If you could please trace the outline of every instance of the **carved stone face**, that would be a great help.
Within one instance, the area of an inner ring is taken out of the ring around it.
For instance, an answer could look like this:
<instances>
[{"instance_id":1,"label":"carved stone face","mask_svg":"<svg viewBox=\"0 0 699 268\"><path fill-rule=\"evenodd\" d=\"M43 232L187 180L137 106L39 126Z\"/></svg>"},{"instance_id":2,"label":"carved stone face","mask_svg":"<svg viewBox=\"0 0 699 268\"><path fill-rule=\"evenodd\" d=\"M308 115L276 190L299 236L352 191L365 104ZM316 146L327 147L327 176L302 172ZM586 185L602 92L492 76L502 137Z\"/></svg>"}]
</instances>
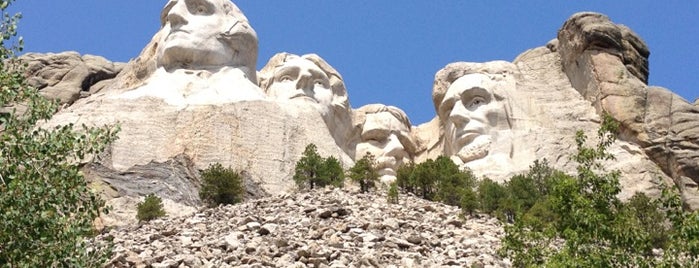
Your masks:
<instances>
[{"instance_id":1,"label":"carved stone face","mask_svg":"<svg viewBox=\"0 0 699 268\"><path fill-rule=\"evenodd\" d=\"M381 181L388 184L396 180L396 169L402 164L410 161L409 151L412 147L412 142L410 139L409 128L389 112L378 112L380 113L368 114L361 133L361 142L357 144L355 159L360 159L367 153L371 153L375 158L379 175Z\"/></svg>"},{"instance_id":2,"label":"carved stone face","mask_svg":"<svg viewBox=\"0 0 699 268\"><path fill-rule=\"evenodd\" d=\"M330 107L333 96L333 94L327 74L314 63L306 59L299 57L294 57L275 69L272 84L269 86L268 93L271 97L282 100L292 100L307 101L319 104L323 108Z\"/></svg>"},{"instance_id":3,"label":"carved stone face","mask_svg":"<svg viewBox=\"0 0 699 268\"><path fill-rule=\"evenodd\" d=\"M223 33L233 34L237 31L250 31L246 21L239 21L233 16L226 13L225 0L170 0L163 10L161 17L165 34L158 48L158 62L159 66L182 68L212 67L221 66L248 66L249 63L235 61L242 61L238 53L250 53L247 51L240 51L235 47L231 47L231 42L222 37Z\"/></svg>"},{"instance_id":4,"label":"carved stone face","mask_svg":"<svg viewBox=\"0 0 699 268\"><path fill-rule=\"evenodd\" d=\"M486 74L470 74L459 78L450 85L439 107L440 118L445 118L445 154L458 156L464 163L488 156L492 140L491 133L498 130L507 120L504 104L496 99L493 90L500 85L490 79Z\"/></svg>"}]
</instances>

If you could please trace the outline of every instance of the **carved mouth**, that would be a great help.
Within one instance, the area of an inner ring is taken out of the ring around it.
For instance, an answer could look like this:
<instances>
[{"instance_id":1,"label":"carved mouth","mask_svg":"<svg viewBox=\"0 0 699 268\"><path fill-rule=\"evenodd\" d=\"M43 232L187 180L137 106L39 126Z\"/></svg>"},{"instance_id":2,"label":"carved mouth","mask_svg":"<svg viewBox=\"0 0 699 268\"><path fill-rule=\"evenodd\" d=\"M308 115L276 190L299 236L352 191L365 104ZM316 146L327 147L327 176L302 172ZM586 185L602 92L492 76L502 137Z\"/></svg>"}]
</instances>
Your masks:
<instances>
[{"instance_id":1,"label":"carved mouth","mask_svg":"<svg viewBox=\"0 0 699 268\"><path fill-rule=\"evenodd\" d=\"M310 97L303 93L298 93L290 97L290 99L303 99L307 100L317 103L319 102L313 98Z\"/></svg>"},{"instance_id":2,"label":"carved mouth","mask_svg":"<svg viewBox=\"0 0 699 268\"><path fill-rule=\"evenodd\" d=\"M170 33L168 34L168 38L172 37L176 35L189 34L189 31L188 31L181 29L171 29Z\"/></svg>"},{"instance_id":3,"label":"carved mouth","mask_svg":"<svg viewBox=\"0 0 699 268\"><path fill-rule=\"evenodd\" d=\"M470 130L466 129L468 130L463 130L455 132L455 141L459 144L460 144L464 145L470 143L476 138L481 135L481 133L477 131L473 130Z\"/></svg>"},{"instance_id":4,"label":"carved mouth","mask_svg":"<svg viewBox=\"0 0 699 268\"><path fill-rule=\"evenodd\" d=\"M392 168L387 167L382 169L381 169L376 172L381 176L387 176L385 175L392 176L397 176L397 175L396 171Z\"/></svg>"}]
</instances>

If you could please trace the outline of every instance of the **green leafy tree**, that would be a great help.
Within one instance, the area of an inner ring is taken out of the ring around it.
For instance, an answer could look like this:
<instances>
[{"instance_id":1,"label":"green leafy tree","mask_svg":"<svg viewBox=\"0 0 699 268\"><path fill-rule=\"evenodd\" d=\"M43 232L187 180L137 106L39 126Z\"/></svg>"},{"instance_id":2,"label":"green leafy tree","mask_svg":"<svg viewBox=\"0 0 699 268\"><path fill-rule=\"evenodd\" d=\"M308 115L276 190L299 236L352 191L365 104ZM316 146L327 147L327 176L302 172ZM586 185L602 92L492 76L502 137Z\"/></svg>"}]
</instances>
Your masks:
<instances>
[{"instance_id":1,"label":"green leafy tree","mask_svg":"<svg viewBox=\"0 0 699 268\"><path fill-rule=\"evenodd\" d=\"M6 10L12 1L0 1L0 7L3 13L0 47L0 229L0 266L19 267L98 267L110 256L110 248L100 243L88 245L86 238L94 235L93 222L101 212L107 213L105 204L94 191L90 190L80 170L80 162L103 151L107 145L116 139L117 128L90 128L83 126L82 131L76 131L72 125L49 128L37 128L37 123L51 118L58 108L57 102L44 99L37 90L28 85L23 74L23 67L14 56L21 48L21 41L8 47L8 43L16 34L19 15L9 16Z\"/></svg>"},{"instance_id":2,"label":"green leafy tree","mask_svg":"<svg viewBox=\"0 0 699 268\"><path fill-rule=\"evenodd\" d=\"M230 168L224 168L220 163L210 164L210 166L202 172L202 186L199 193L201 199L210 206L216 206L220 204L234 204L242 202L244 197L245 191L244 183L240 173Z\"/></svg>"},{"instance_id":3,"label":"green leafy tree","mask_svg":"<svg viewBox=\"0 0 699 268\"><path fill-rule=\"evenodd\" d=\"M353 181L360 185L360 189L362 193L368 192L370 188L374 188L375 184L379 177L378 173L375 168L375 163L373 154L367 153L362 158L355 162L354 166L348 170L348 177Z\"/></svg>"},{"instance_id":4,"label":"green leafy tree","mask_svg":"<svg viewBox=\"0 0 699 268\"><path fill-rule=\"evenodd\" d=\"M690 212L683 209L683 202L676 189L671 189L663 188L661 198L659 201L664 212L664 217L670 221L670 227L667 237L667 242L665 243L664 252L662 260L658 263L657 267L699 267L699 210Z\"/></svg>"},{"instance_id":5,"label":"green leafy tree","mask_svg":"<svg viewBox=\"0 0 699 268\"><path fill-rule=\"evenodd\" d=\"M619 173L605 171L601 161L614 159L606 150L613 142L619 125L606 114L598 134L599 140L596 146L590 147L586 146L587 137L579 131L575 139L579 150L572 158L578 163L577 176L560 176L556 171L549 174L544 187L546 192L523 217L512 225L506 226L506 232L501 253L511 257L515 266L520 267L538 266L557 267L697 267L699 251L699 214L683 212L679 197L664 190L662 202L655 202L641 194L637 194L627 203L621 202L616 195L620 192ZM663 255L659 257L654 253L653 248L663 249ZM663 220L668 219L672 226L668 229ZM663 210L658 210L661 203Z\"/></svg>"},{"instance_id":6,"label":"green leafy tree","mask_svg":"<svg viewBox=\"0 0 699 268\"><path fill-rule=\"evenodd\" d=\"M154 194L150 194L145 197L144 201L137 204L137 213L136 218L140 221L149 221L158 218L166 216L166 213L163 206L161 198Z\"/></svg>"}]
</instances>

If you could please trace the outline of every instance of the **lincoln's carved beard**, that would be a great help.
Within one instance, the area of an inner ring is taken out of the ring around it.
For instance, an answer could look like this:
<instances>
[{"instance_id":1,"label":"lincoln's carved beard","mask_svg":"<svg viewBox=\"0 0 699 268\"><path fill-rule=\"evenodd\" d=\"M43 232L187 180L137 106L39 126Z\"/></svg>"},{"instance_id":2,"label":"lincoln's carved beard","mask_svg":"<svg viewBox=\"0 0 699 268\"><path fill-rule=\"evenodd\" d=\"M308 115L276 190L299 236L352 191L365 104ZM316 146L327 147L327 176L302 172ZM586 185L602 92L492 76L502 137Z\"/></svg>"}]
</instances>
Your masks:
<instances>
[{"instance_id":1,"label":"lincoln's carved beard","mask_svg":"<svg viewBox=\"0 0 699 268\"><path fill-rule=\"evenodd\" d=\"M471 142L460 149L456 152L454 156L457 156L462 163L467 163L479 159L486 157L489 153L492 142L492 139L490 135L480 135Z\"/></svg>"}]
</instances>

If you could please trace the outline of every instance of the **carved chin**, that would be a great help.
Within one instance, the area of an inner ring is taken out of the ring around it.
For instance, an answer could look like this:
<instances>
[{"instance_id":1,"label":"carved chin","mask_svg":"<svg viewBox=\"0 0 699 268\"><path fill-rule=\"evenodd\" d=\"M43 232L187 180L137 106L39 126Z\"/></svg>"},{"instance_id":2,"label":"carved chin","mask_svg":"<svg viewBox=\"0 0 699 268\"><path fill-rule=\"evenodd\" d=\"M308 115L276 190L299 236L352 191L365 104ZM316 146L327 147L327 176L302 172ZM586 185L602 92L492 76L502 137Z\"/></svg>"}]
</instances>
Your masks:
<instances>
[{"instance_id":1,"label":"carved chin","mask_svg":"<svg viewBox=\"0 0 699 268\"><path fill-rule=\"evenodd\" d=\"M489 152L490 146L492 142L490 135L482 135L477 137L474 141L465 146L458 151L457 156L461 159L463 163L468 163L468 162L483 158L487 156Z\"/></svg>"}]
</instances>

